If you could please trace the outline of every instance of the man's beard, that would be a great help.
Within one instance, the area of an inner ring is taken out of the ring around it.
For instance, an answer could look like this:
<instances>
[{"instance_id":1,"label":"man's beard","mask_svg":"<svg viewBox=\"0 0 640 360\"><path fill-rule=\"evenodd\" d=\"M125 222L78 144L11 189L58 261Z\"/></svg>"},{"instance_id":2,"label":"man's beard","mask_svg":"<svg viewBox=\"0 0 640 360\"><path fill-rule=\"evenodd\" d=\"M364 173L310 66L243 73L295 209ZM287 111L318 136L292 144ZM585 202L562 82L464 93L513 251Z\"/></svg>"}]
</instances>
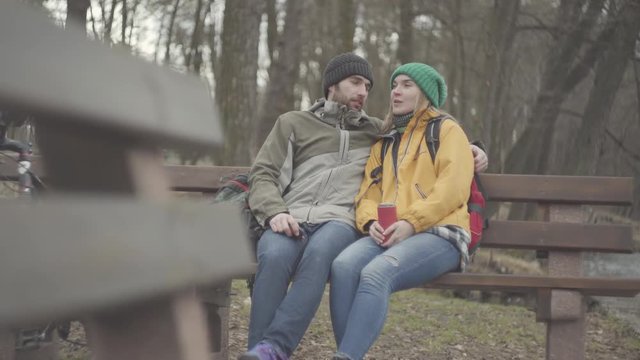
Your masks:
<instances>
[{"instance_id":1,"label":"man's beard","mask_svg":"<svg viewBox=\"0 0 640 360\"><path fill-rule=\"evenodd\" d=\"M360 111L364 105L365 104L361 101L358 108L351 105L352 101L356 101L358 99L351 99L349 98L340 91L338 86L336 86L336 90L333 95L332 99L333 101L346 106L350 109L353 110Z\"/></svg>"}]
</instances>

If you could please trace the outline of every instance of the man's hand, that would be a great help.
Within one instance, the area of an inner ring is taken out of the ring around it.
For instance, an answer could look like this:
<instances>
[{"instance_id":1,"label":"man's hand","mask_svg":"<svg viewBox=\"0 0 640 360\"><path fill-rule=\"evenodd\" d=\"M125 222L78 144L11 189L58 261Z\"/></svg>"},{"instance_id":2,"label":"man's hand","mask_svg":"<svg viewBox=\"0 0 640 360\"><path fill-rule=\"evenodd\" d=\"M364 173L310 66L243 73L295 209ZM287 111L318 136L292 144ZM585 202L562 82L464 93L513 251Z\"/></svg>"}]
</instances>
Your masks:
<instances>
[{"instance_id":1,"label":"man's hand","mask_svg":"<svg viewBox=\"0 0 640 360\"><path fill-rule=\"evenodd\" d=\"M471 147L472 152L474 159L474 168L475 172L483 172L487 169L488 165L488 158L486 154L482 149L477 146L472 144Z\"/></svg>"},{"instance_id":2,"label":"man's hand","mask_svg":"<svg viewBox=\"0 0 640 360\"><path fill-rule=\"evenodd\" d=\"M400 220L389 226L383 233L384 236L388 236L388 240L380 244L383 247L389 248L395 244L400 242L415 234L415 230L412 224L404 220Z\"/></svg>"},{"instance_id":3,"label":"man's hand","mask_svg":"<svg viewBox=\"0 0 640 360\"><path fill-rule=\"evenodd\" d=\"M273 232L280 233L284 233L290 237L299 237L300 233L300 229L298 224L294 218L290 214L286 213L279 213L271 218L269 222L270 227Z\"/></svg>"}]
</instances>

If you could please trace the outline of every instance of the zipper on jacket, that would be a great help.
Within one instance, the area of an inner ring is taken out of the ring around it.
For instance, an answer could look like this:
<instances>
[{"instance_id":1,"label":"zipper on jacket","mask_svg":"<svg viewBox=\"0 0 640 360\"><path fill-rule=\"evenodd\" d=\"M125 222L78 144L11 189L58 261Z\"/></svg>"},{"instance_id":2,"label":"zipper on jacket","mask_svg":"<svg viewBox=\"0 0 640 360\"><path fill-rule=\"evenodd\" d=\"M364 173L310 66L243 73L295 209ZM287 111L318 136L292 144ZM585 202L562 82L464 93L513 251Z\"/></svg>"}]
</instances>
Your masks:
<instances>
[{"instance_id":1,"label":"zipper on jacket","mask_svg":"<svg viewBox=\"0 0 640 360\"><path fill-rule=\"evenodd\" d=\"M394 168L395 184L395 188L394 203L397 202L398 193L399 191L398 168L406 156L408 151L409 146L416 128L417 128L419 120L420 119L416 118L415 123L409 134L406 146L401 159L397 159L399 160L393 162ZM401 134L400 141L401 143L402 136L405 134Z\"/></svg>"},{"instance_id":2,"label":"zipper on jacket","mask_svg":"<svg viewBox=\"0 0 640 360\"><path fill-rule=\"evenodd\" d=\"M426 193L423 192L418 183L415 183L415 188L419 195L424 199L428 198L427 197Z\"/></svg>"},{"instance_id":3,"label":"zipper on jacket","mask_svg":"<svg viewBox=\"0 0 640 360\"><path fill-rule=\"evenodd\" d=\"M331 182L333 172L337 169L334 166L329 172L326 179L321 187L317 197L313 201L311 205L307 214L307 221L312 221L309 219L311 210L318 205L319 201L326 198L326 190L328 186ZM339 163L335 166L340 166L342 163L345 156L346 151L349 147L348 143L349 139L348 132L345 130L338 129L339 134L340 138L339 153L338 152ZM344 146L341 146L343 137L345 138L345 142Z\"/></svg>"}]
</instances>

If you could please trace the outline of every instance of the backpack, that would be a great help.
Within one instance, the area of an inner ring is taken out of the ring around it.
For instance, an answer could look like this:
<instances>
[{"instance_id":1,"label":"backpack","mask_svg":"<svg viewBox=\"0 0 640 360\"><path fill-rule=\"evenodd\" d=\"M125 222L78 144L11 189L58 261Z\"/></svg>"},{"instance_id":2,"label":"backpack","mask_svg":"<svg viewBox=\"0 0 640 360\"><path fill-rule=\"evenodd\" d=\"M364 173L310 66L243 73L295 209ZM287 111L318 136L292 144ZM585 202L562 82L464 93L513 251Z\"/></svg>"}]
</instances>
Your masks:
<instances>
[{"instance_id":1,"label":"backpack","mask_svg":"<svg viewBox=\"0 0 640 360\"><path fill-rule=\"evenodd\" d=\"M248 230L248 234L255 256L255 251L257 243L265 229L258 222L253 215L249 206L248 201L249 188L248 179L248 174L239 174L225 181L216 194L213 200L213 203L225 202L240 205L242 220Z\"/></svg>"},{"instance_id":2,"label":"backpack","mask_svg":"<svg viewBox=\"0 0 640 360\"><path fill-rule=\"evenodd\" d=\"M470 196L467 202L468 211L470 216L470 223L471 239L468 250L469 255L473 255L481 242L483 230L488 228L488 220L484 218L484 210L486 206L486 194L477 173L474 173L470 191ZM451 118L447 115L441 115L428 122L424 135L429 152L433 162L435 162L435 158L439 147L439 139L441 124L445 118ZM390 144L389 137L384 137L381 149L381 162L383 161ZM371 173L377 177L382 170L382 164ZM392 149L394 157L397 157L397 146Z\"/></svg>"},{"instance_id":3,"label":"backpack","mask_svg":"<svg viewBox=\"0 0 640 360\"><path fill-rule=\"evenodd\" d=\"M232 204L236 204L240 206L242 219L248 230L248 238L251 244L254 255L254 259L256 259L257 247L257 242L266 229L258 223L250 209L248 201L249 190L248 173L243 174L239 174L225 181L216 194L213 200L213 203L227 202ZM255 282L255 274L252 274L246 281L251 297L253 294L253 286Z\"/></svg>"}]
</instances>

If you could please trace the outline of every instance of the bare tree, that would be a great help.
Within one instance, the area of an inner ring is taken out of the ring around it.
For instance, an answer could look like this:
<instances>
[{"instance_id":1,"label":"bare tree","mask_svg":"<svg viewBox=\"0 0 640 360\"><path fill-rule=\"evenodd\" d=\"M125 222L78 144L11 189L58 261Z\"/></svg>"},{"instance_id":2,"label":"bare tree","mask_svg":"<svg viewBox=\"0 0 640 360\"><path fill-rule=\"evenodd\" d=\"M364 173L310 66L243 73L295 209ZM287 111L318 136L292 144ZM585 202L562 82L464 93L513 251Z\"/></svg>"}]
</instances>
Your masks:
<instances>
[{"instance_id":1,"label":"bare tree","mask_svg":"<svg viewBox=\"0 0 640 360\"><path fill-rule=\"evenodd\" d=\"M267 25L267 44L269 51L269 59L273 64L274 58L274 53L276 50L276 40L278 36L277 12L276 5L276 0L267 0L266 3Z\"/></svg>"},{"instance_id":2,"label":"bare tree","mask_svg":"<svg viewBox=\"0 0 640 360\"><path fill-rule=\"evenodd\" d=\"M414 43L413 38L414 40L413 31L414 33L413 23L416 13L414 9L414 5L412 0L395 0L399 9L399 35L397 57L400 63L407 63L415 60L413 53Z\"/></svg>"},{"instance_id":3,"label":"bare tree","mask_svg":"<svg viewBox=\"0 0 640 360\"><path fill-rule=\"evenodd\" d=\"M485 143L487 151L491 159L490 164L493 169L499 168L501 164L499 154L501 147L499 135L501 122L505 115L503 108L510 78L509 65L512 61L513 55L511 51L514 43L518 15L521 6L519 1L503 1L495 0L489 20L489 30L486 38L484 80L481 84L484 95L481 105L480 117L483 125L482 137ZM493 151L493 144L497 145Z\"/></svg>"},{"instance_id":4,"label":"bare tree","mask_svg":"<svg viewBox=\"0 0 640 360\"><path fill-rule=\"evenodd\" d=\"M168 29L167 34L165 47L164 64L168 64L170 61L170 52L173 35L174 28L177 14L180 3L180 0L175 0L173 8L170 16Z\"/></svg>"},{"instance_id":5,"label":"bare tree","mask_svg":"<svg viewBox=\"0 0 640 360\"><path fill-rule=\"evenodd\" d=\"M631 59L633 58L640 29L640 3L633 0L626 0L612 23L615 28L609 47L603 54L596 65L594 81L584 113L582 123L575 140L575 146L569 147L580 151L566 151L566 158L562 170L569 174L586 175L595 175L605 133L612 107L618 90Z\"/></svg>"},{"instance_id":6,"label":"bare tree","mask_svg":"<svg viewBox=\"0 0 640 360\"><path fill-rule=\"evenodd\" d=\"M294 94L294 87L298 77L300 60L300 53L299 49L302 41L300 34L301 25L304 21L304 11L309 0L291 0L287 2L285 25L282 35L278 37L275 55L272 62L269 73L270 78L263 108L257 128L256 141L256 147L260 147L271 129L278 115L287 111L293 110L295 101Z\"/></svg>"},{"instance_id":7,"label":"bare tree","mask_svg":"<svg viewBox=\"0 0 640 360\"><path fill-rule=\"evenodd\" d=\"M215 155L216 163L223 164L246 165L250 163L249 148L250 128L256 116L257 100L257 81L259 27L264 8L264 3L250 0L226 0L225 5L222 38L222 53L220 61L220 76L216 80L216 97L221 113L225 134L225 141L224 150Z\"/></svg>"},{"instance_id":8,"label":"bare tree","mask_svg":"<svg viewBox=\"0 0 640 360\"><path fill-rule=\"evenodd\" d=\"M589 36L603 13L604 0L589 0L586 8L583 12L583 0L563 0L560 5L557 23L560 30L560 36L551 46L542 77L542 83L526 128L513 146L507 157L505 164L505 170L509 173L529 173L542 174L546 173L554 127L562 104L573 88L586 77L593 66L598 54L602 52L610 37L610 31L605 29L599 33L596 41L589 41Z\"/></svg>"},{"instance_id":9,"label":"bare tree","mask_svg":"<svg viewBox=\"0 0 640 360\"><path fill-rule=\"evenodd\" d=\"M86 32L87 11L90 5L90 0L67 0L67 17L66 22L67 26L70 22L74 22L80 25L82 29Z\"/></svg>"},{"instance_id":10,"label":"bare tree","mask_svg":"<svg viewBox=\"0 0 640 360\"><path fill-rule=\"evenodd\" d=\"M192 68L192 61L198 56L199 48L202 36L202 24L204 20L203 17L203 9L207 9L211 7L205 5L204 0L197 0L196 10L195 10L193 18L194 25L191 37L190 45L186 52L185 63L186 68ZM206 11L204 15L206 16Z\"/></svg>"}]
</instances>

